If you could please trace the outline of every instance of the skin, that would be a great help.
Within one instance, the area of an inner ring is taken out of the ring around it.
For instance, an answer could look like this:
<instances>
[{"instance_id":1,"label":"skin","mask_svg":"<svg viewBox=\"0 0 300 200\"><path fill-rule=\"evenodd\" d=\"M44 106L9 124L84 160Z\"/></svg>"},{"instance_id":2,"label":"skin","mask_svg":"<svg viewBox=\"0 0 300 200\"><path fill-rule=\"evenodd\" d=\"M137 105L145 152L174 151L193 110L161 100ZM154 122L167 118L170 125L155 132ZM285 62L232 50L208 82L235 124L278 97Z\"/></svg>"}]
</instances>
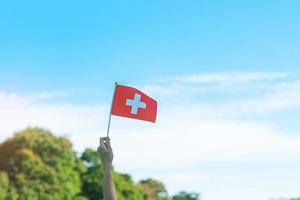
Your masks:
<instances>
[{"instance_id":1,"label":"skin","mask_svg":"<svg viewBox=\"0 0 300 200\"><path fill-rule=\"evenodd\" d=\"M102 137L101 139L100 137L100 145L97 150L99 154L103 164L104 168L104 189L103 187L104 193L104 200L117 200L116 195L115 187L113 182L112 171L113 152L111 146L110 142L110 138L106 137Z\"/></svg>"}]
</instances>

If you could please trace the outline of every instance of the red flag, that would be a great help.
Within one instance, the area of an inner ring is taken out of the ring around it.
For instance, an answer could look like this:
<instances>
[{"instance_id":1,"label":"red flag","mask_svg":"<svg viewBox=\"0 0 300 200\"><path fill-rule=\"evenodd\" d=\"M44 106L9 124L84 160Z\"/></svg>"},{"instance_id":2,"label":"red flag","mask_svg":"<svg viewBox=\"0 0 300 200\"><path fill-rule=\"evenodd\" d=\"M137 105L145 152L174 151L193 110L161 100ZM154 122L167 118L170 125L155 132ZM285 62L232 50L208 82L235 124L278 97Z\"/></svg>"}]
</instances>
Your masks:
<instances>
[{"instance_id":1,"label":"red flag","mask_svg":"<svg viewBox=\"0 0 300 200\"><path fill-rule=\"evenodd\" d=\"M132 87L125 86L121 85L116 85L114 98L112 108L112 114L114 115L143 120L153 122L155 122L156 118L157 108L157 102L153 99L142 92Z\"/></svg>"}]
</instances>

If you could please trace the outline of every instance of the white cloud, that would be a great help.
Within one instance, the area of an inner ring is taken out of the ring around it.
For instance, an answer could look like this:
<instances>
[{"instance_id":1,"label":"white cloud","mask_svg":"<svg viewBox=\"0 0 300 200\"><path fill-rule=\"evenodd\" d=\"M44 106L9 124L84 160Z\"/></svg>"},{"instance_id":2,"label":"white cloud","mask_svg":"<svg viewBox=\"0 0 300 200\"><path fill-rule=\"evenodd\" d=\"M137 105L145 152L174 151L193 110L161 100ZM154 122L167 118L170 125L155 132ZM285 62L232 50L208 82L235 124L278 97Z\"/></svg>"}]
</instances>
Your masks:
<instances>
[{"instance_id":1,"label":"white cloud","mask_svg":"<svg viewBox=\"0 0 300 200\"><path fill-rule=\"evenodd\" d=\"M230 72L225 73L196 74L171 77L167 77L159 80L155 83L143 87L144 90L154 95L159 96L166 96L175 95L183 97L187 96L189 97L193 97L196 95L221 94L242 94L245 96L249 93L260 92L261 95L264 92L271 92L268 90L274 90L279 87L281 87L281 91L285 89L283 87L291 89L291 78L296 78L295 74L278 72L269 73L265 72ZM278 82L284 84L282 85L278 84ZM295 85L292 86L295 88Z\"/></svg>"},{"instance_id":2,"label":"white cloud","mask_svg":"<svg viewBox=\"0 0 300 200\"><path fill-rule=\"evenodd\" d=\"M248 172L250 174L238 175L233 173L223 174L216 173L212 172L207 172L203 173L199 172L190 172L186 170L182 170L181 172L175 174L169 173L164 174L166 175L159 175L160 180L165 180L163 181L170 183L171 188L176 188L177 191L183 188L188 191L198 191L200 187L202 192L201 199L208 200L218 200L222 199L227 200L268 200L277 197L276 199L280 197L297 197L299 194L299 192L291 192L288 187L283 185L275 190L271 188L269 183L263 180L259 180L259 177L253 175ZM297 183L294 181L283 181L287 185L292 182L293 184ZM298 191L296 185L292 187L294 191ZM181 182L180 186L176 185ZM262 183L257 183L260 181Z\"/></svg>"},{"instance_id":3,"label":"white cloud","mask_svg":"<svg viewBox=\"0 0 300 200\"><path fill-rule=\"evenodd\" d=\"M196 75L192 75L173 77L168 79L160 80L159 83L145 86L143 89L165 103L168 102L182 106L182 104L196 105L196 107L201 106L207 114L218 111L219 116L240 116L246 113L251 114L263 114L269 112L284 110L292 108L300 108L300 81L295 79L296 75L289 73L244 73L236 72L234 73L223 73ZM215 103L211 103L218 99L222 99Z\"/></svg>"},{"instance_id":4,"label":"white cloud","mask_svg":"<svg viewBox=\"0 0 300 200\"><path fill-rule=\"evenodd\" d=\"M0 129L1 133L0 140L3 140L14 132L27 127L28 126L38 126L48 128L54 132L65 135L72 138L80 137L84 137L90 134L95 134L103 132L106 119L102 116L109 111L102 105L88 106L72 104L48 104L42 101L38 94L23 96L11 93L1 93L0 94L0 122L1 120ZM82 150L84 146L90 146L88 143L80 144L80 139L76 145Z\"/></svg>"},{"instance_id":5,"label":"white cloud","mask_svg":"<svg viewBox=\"0 0 300 200\"><path fill-rule=\"evenodd\" d=\"M298 159L300 154L300 137L293 137L279 132L269 124L244 122L236 120L212 119L205 119L205 116L201 116L201 110L195 110L191 112L172 109L160 113L161 117L160 121L156 126L150 127L135 128L134 126L124 128L115 126L114 135L114 143L119 152L117 156L119 166L126 166L132 168L149 170L155 168L169 168L175 165L181 167L201 162L240 160L290 159ZM155 166L151 165L159 158L160 165ZM128 163L128 160L136 160L137 158L140 162ZM143 155L147 159L138 159L138 155ZM172 116L168 115L172 112Z\"/></svg>"},{"instance_id":6,"label":"white cloud","mask_svg":"<svg viewBox=\"0 0 300 200\"><path fill-rule=\"evenodd\" d=\"M183 76L181 76L170 78L171 81L174 81L186 83L196 83L200 84L215 83L234 83L241 82L258 81L275 80L273 79L285 78L290 76L290 74L286 73L277 72L273 73L259 72L232 72L230 73L218 73L202 74L198 74Z\"/></svg>"}]
</instances>

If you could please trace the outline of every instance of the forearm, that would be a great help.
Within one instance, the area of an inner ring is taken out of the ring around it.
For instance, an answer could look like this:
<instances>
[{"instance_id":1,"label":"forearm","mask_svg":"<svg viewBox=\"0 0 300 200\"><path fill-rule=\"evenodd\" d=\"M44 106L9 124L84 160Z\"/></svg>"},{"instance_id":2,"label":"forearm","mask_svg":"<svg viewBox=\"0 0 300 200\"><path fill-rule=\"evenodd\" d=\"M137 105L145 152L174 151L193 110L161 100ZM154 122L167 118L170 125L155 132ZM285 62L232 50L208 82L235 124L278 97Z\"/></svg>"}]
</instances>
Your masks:
<instances>
[{"instance_id":1,"label":"forearm","mask_svg":"<svg viewBox=\"0 0 300 200\"><path fill-rule=\"evenodd\" d=\"M115 187L113 182L112 171L112 164L110 163L105 163L104 166L104 189L103 187L104 193L104 200L114 200L118 199L116 197Z\"/></svg>"}]
</instances>

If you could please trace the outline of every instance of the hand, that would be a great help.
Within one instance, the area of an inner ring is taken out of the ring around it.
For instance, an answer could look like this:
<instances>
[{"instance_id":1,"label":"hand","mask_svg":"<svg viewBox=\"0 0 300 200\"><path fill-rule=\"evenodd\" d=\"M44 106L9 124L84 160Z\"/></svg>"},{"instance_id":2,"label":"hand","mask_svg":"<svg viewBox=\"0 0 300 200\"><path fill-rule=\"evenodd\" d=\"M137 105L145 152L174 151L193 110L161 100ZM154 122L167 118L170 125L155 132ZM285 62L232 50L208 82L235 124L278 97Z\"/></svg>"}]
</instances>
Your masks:
<instances>
[{"instance_id":1,"label":"hand","mask_svg":"<svg viewBox=\"0 0 300 200\"><path fill-rule=\"evenodd\" d=\"M104 137L100 138L100 145L97 150L100 155L101 161L102 159L103 164L111 164L113 159L113 153L110 142L110 138L108 137Z\"/></svg>"}]
</instances>

